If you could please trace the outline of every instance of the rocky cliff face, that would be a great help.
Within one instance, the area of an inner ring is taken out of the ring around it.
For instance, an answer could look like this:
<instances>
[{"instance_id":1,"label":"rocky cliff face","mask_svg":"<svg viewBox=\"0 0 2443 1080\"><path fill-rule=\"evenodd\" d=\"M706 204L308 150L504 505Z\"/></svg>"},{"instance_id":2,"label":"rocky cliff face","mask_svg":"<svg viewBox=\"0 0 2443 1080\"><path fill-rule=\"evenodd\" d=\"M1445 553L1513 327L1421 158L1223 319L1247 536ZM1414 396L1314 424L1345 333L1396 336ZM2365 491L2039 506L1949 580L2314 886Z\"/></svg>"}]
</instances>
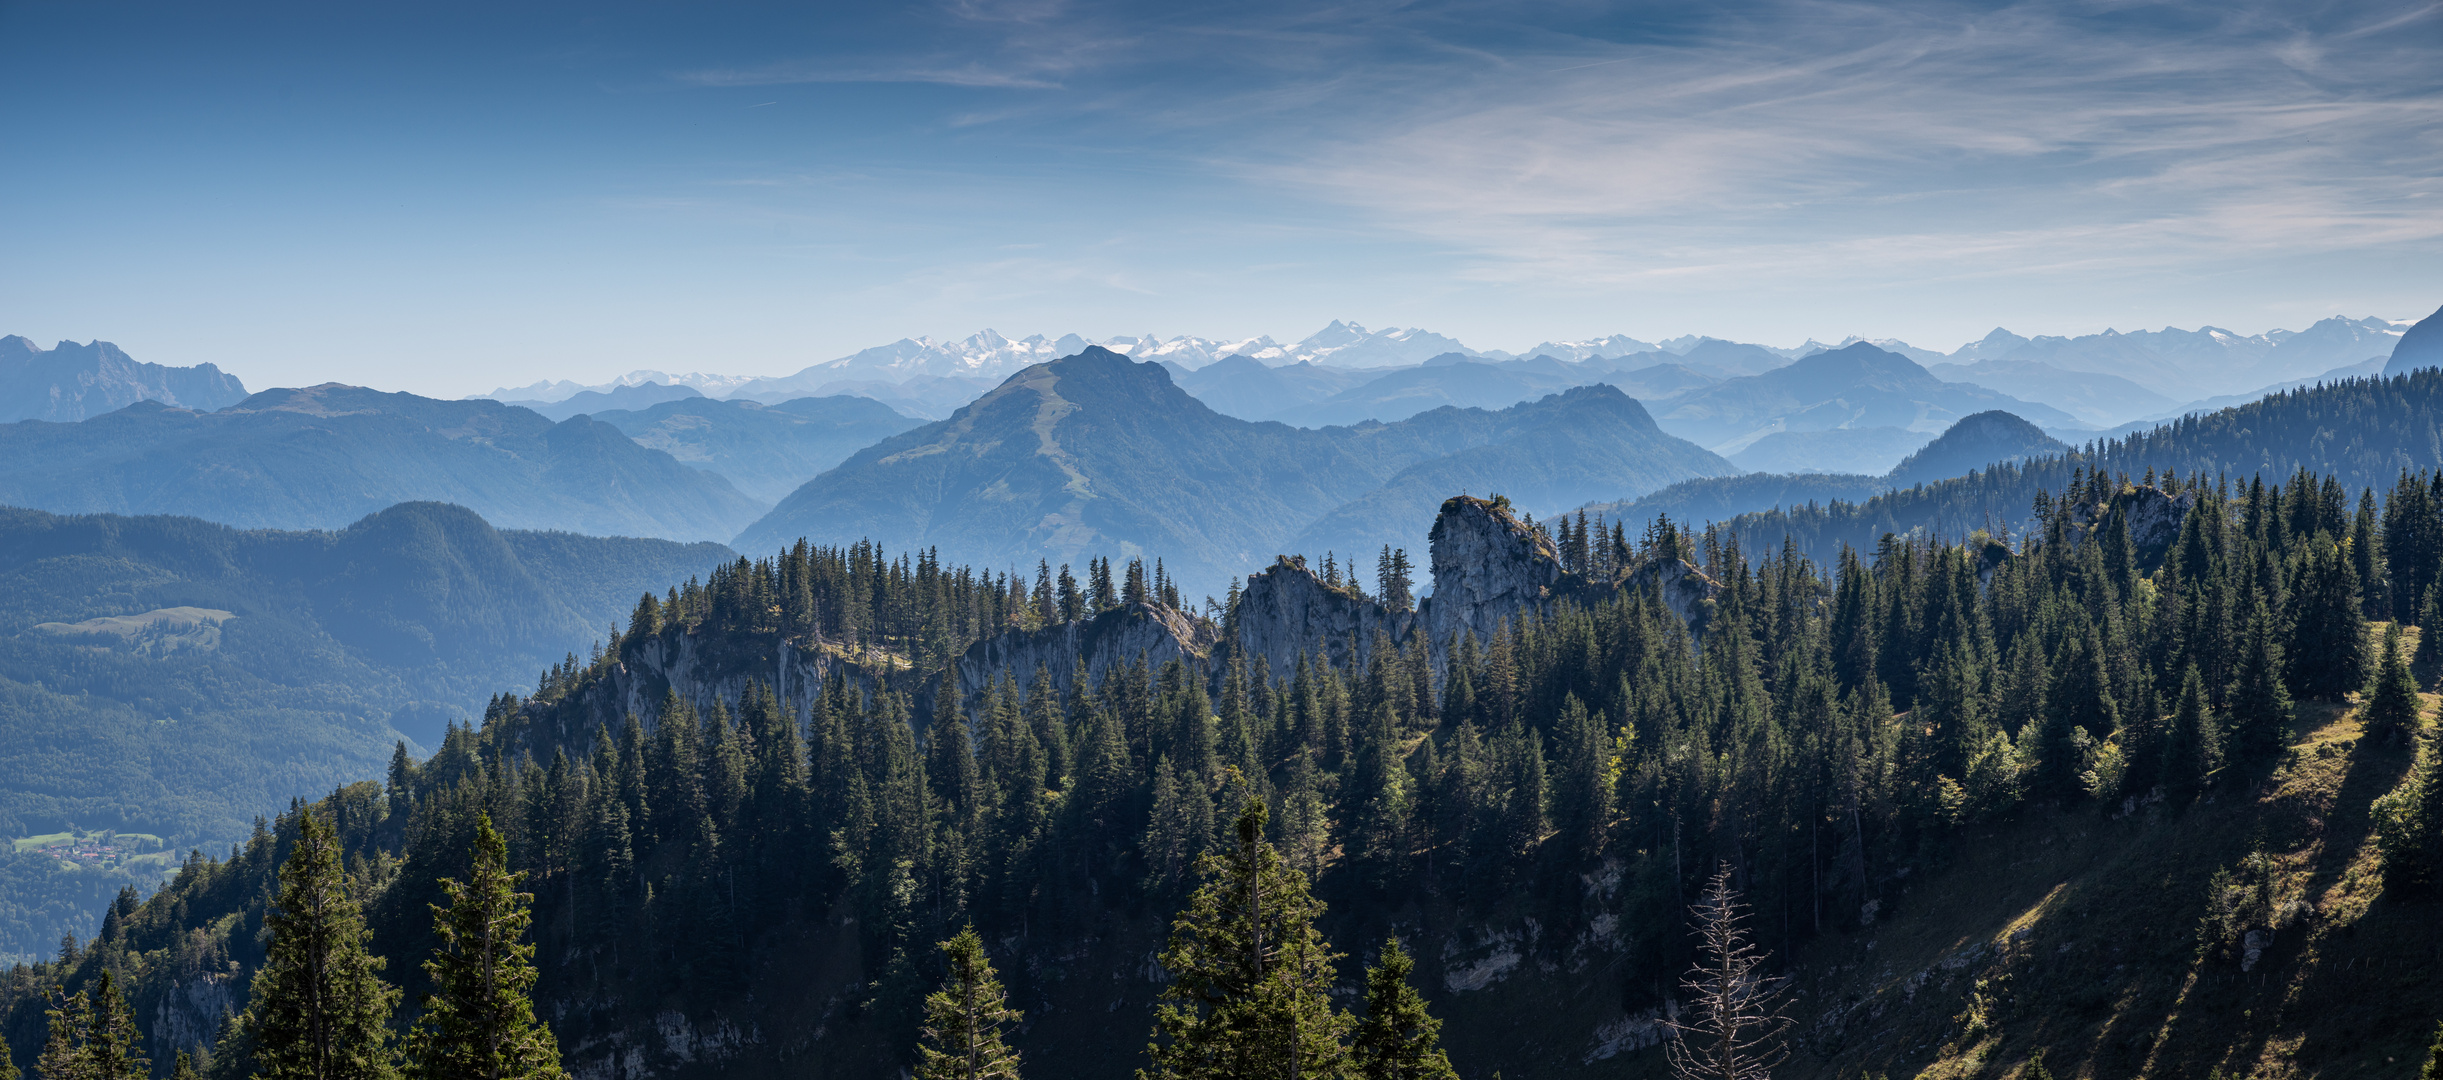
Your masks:
<instances>
[{"instance_id":1,"label":"rocky cliff face","mask_svg":"<svg viewBox=\"0 0 2443 1080\"><path fill-rule=\"evenodd\" d=\"M2090 529L2107 527L2115 508L2124 516L2131 548L2140 567L2149 569L2158 565L2170 546L2177 541L2187 514L2196 504L2197 498L2193 491L2171 496L2155 486L2140 486L2107 502L2081 504L2071 509L2072 531L2068 541L2075 546Z\"/></svg>"},{"instance_id":2,"label":"rocky cliff face","mask_svg":"<svg viewBox=\"0 0 2443 1080\"><path fill-rule=\"evenodd\" d=\"M1089 674L1097 680L1112 666L1134 662L1140 655L1156 668L1175 658L1198 662L1208 659L1219 640L1219 631L1212 623L1164 606L1141 602L1107 611L1088 619L1027 631L1010 631L971 645L956 666L962 694L977 695L1005 672L1022 689L1029 685L1040 667L1064 693L1072 682L1081 657Z\"/></svg>"},{"instance_id":3,"label":"rocky cliff face","mask_svg":"<svg viewBox=\"0 0 2443 1080\"><path fill-rule=\"evenodd\" d=\"M135 361L111 342L97 341L81 345L66 340L45 351L23 336L0 337L0 423L29 419L72 422L107 413L144 400L200 411L212 411L243 401L247 395L240 381L209 364L184 369Z\"/></svg>"},{"instance_id":4,"label":"rocky cliff face","mask_svg":"<svg viewBox=\"0 0 2443 1080\"><path fill-rule=\"evenodd\" d=\"M1444 658L1439 655L1457 635L1469 634L1483 640L1524 611L1544 611L1560 592L1574 591L1551 543L1503 507L1485 500L1462 496L1446 500L1429 535L1434 591L1422 609L1423 625L1437 651L1437 667Z\"/></svg>"},{"instance_id":5,"label":"rocky cliff face","mask_svg":"<svg viewBox=\"0 0 2443 1080\"><path fill-rule=\"evenodd\" d=\"M1367 662L1378 634L1402 642L1418 621L1413 613L1391 611L1378 601L1356 599L1327 585L1300 560L1280 556L1271 568L1250 577L1235 613L1234 640L1240 655L1269 664L1276 680L1291 676L1297 657L1322 647L1335 665Z\"/></svg>"}]
</instances>

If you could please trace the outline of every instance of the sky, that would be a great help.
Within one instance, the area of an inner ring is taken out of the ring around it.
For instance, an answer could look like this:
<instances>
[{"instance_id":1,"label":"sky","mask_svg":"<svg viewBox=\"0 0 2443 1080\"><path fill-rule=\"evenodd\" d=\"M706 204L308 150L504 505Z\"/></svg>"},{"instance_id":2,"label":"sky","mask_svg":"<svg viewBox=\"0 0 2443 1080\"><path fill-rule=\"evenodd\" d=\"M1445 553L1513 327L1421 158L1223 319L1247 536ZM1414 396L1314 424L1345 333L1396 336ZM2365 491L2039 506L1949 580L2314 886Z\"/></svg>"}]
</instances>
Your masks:
<instances>
[{"instance_id":1,"label":"sky","mask_svg":"<svg viewBox=\"0 0 2443 1080\"><path fill-rule=\"evenodd\" d=\"M595 383L632 369L778 375L902 337L1048 333L1304 337L1332 319L1426 328L1490 349L1624 332L1650 341L1690 333L1780 345L1861 335L1948 350L1999 325L2026 334L2210 325L2251 333L2337 315L2419 318L2443 303L2443 7L2422 2L1724 3L871 3L278 5L0 1L0 335L116 342L141 361L218 364L258 388L335 380L448 397L559 377Z\"/></svg>"}]
</instances>

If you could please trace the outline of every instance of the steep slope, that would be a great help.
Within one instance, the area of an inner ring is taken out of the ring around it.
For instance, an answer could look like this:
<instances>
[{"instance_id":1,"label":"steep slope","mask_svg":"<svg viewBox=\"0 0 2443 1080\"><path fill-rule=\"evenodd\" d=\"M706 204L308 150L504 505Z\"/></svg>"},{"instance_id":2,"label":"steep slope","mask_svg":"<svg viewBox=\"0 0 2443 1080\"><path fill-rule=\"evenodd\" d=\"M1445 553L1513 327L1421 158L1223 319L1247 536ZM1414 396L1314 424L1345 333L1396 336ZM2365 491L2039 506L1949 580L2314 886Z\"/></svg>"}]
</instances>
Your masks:
<instances>
[{"instance_id":1,"label":"steep slope","mask_svg":"<svg viewBox=\"0 0 2443 1080\"><path fill-rule=\"evenodd\" d=\"M1497 413L1501 425L1488 442L1408 466L1386 480L1379 488L1327 513L1300 531L1288 549L1311 555L1332 550L1359 556L1384 547L1418 549L1445 498L1453 492L1505 496L1523 508L1550 514L1600 498L1641 494L1693 476L1726 476L1738 471L1728 461L1660 430L1642 406L1612 386L1581 387Z\"/></svg>"},{"instance_id":2,"label":"steep slope","mask_svg":"<svg viewBox=\"0 0 2443 1080\"><path fill-rule=\"evenodd\" d=\"M434 500L462 504L507 527L695 540L724 539L762 509L717 475L686 467L665 453L640 446L612 426L579 417L555 424L530 411L484 400L448 401L328 384L312 388L265 391L218 412L199 413L146 402L75 425L30 421L0 427L0 502L64 513L177 513L254 528L338 528L399 501Z\"/></svg>"},{"instance_id":3,"label":"steep slope","mask_svg":"<svg viewBox=\"0 0 2443 1080\"><path fill-rule=\"evenodd\" d=\"M2422 369L2443 366L2443 307L2419 322L2400 337L2383 369L2385 376L2399 375Z\"/></svg>"},{"instance_id":4,"label":"steep slope","mask_svg":"<svg viewBox=\"0 0 2443 1080\"><path fill-rule=\"evenodd\" d=\"M250 818L305 786L322 787L379 774L397 738L435 745L447 720L471 721L480 702L500 688L530 685L533 671L586 648L631 609L640 590L665 588L731 557L720 545L497 531L467 509L437 504L400 504L336 532L247 532L183 517L64 516L0 508L0 840L71 826L159 835L174 849L222 846L245 836ZM47 952L67 930L92 933L93 908L35 918L50 897L75 893L83 878L47 876L28 882L0 873L0 954ZM166 864L94 875L149 885Z\"/></svg>"},{"instance_id":5,"label":"steep slope","mask_svg":"<svg viewBox=\"0 0 2443 1080\"><path fill-rule=\"evenodd\" d=\"M98 340L81 345L66 340L45 351L23 336L0 337L0 424L30 419L66 422L79 421L147 400L178 407L209 411L233 404L247 397L241 382L209 363L185 369L137 362L112 343Z\"/></svg>"},{"instance_id":6,"label":"steep slope","mask_svg":"<svg viewBox=\"0 0 2443 1080\"><path fill-rule=\"evenodd\" d=\"M664 451L682 463L722 475L747 496L771 504L779 501L811 478L839 464L856 451L922 423L870 398L847 395L796 399L767 407L751 400L718 401L699 397L667 402L638 410L593 412L594 420L613 426L647 448Z\"/></svg>"},{"instance_id":7,"label":"steep slope","mask_svg":"<svg viewBox=\"0 0 2443 1080\"><path fill-rule=\"evenodd\" d=\"M1849 427L1889 427L1936 431L1962 416L1992 408L2009 408L2048 423L2070 422L2069 415L1975 386L1942 382L1913 361L1860 342L1839 350L1817 353L1763 374L1733 379L1672 399L1656 418L1665 430L1723 453L1735 453L1767 435L1781 431L1818 431Z\"/></svg>"},{"instance_id":8,"label":"steep slope","mask_svg":"<svg viewBox=\"0 0 2443 1080\"><path fill-rule=\"evenodd\" d=\"M1995 410L1964 417L1931 442L1895 466L1886 477L1897 488L1958 476L1999 463L2015 463L2068 451L2068 445L2048 435L2034 425L2011 413Z\"/></svg>"}]
</instances>

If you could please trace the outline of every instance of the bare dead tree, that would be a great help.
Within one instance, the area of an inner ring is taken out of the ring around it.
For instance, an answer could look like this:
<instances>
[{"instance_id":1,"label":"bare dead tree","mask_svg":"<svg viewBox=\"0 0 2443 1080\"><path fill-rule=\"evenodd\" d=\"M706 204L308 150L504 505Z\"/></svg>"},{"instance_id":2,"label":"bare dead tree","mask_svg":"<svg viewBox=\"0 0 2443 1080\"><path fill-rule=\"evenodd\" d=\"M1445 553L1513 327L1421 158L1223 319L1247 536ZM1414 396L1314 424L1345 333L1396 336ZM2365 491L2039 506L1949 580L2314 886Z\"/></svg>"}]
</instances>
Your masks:
<instances>
[{"instance_id":1,"label":"bare dead tree","mask_svg":"<svg viewBox=\"0 0 2443 1080\"><path fill-rule=\"evenodd\" d=\"M1787 979L1769 975L1763 968L1767 953L1752 942L1742 924L1745 905L1731 882L1731 870L1725 863L1717 872L1692 910L1700 956L1681 984L1690 999L1686 1007L1665 1022L1676 1036L1665 1045L1672 1073L1677 1080L1768 1080L1771 1070L1790 1055L1785 1036L1793 1021L1783 1013Z\"/></svg>"}]
</instances>

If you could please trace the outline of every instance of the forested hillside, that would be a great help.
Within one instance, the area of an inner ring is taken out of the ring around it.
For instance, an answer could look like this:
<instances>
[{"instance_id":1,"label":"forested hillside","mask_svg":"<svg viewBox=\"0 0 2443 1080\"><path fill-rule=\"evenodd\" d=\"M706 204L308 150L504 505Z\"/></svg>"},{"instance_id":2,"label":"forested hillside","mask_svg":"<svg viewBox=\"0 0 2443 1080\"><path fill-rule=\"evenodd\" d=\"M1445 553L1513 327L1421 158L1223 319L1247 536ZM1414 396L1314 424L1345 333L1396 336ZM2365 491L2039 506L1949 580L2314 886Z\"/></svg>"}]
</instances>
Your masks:
<instances>
[{"instance_id":1,"label":"forested hillside","mask_svg":"<svg viewBox=\"0 0 2443 1080\"><path fill-rule=\"evenodd\" d=\"M2202 474L2232 478L2287 477L2298 470L2329 477L2353 495L2391 487L2403 471L2443 465L2443 372L2428 370L2402 376L2349 380L2270 395L2262 400L2177 421L2054 457L2040 458L1883 494L1856 504L1834 503L1744 515L1726 524L1750 549L1778 546L1786 535L1816 558L1827 558L1844 544L1870 549L1884 533L1959 536L1978 529L2020 531L2029 527L2038 492L2064 489L2077 472Z\"/></svg>"},{"instance_id":2,"label":"forested hillside","mask_svg":"<svg viewBox=\"0 0 2443 1080\"><path fill-rule=\"evenodd\" d=\"M1122 1077L1141 1062L1162 980L1149 958L1240 800L1266 800L1272 841L1315 887L1330 945L1360 958L1392 932L1408 941L1461 1075L1657 1074L1665 1008L1692 954L1684 920L1700 886L1726 867L1774 968L1803 974L1793 1075L2018 1069L2038 1050L2060 1076L2192 1075L2273 1058L2310 1076L2421 1048L2437 1007L2422 975L2387 967L2402 990L2351 1008L2285 1008L2229 989L2279 968L2333 978L2404 944L2340 928L2431 924L2443 856L2443 773L2410 669L2413 642L2368 621L2409 607L2442 619L2443 478L2414 476L2387 503L2354 505L2336 476L2283 483L2078 472L2013 540L1894 538L1818 565L1792 545L1752 552L1729 533L1526 524L1498 502L1450 499L1433 533L1434 596L1420 605L1395 552L1368 574L1282 562L1247 581L1213 623L1180 610L1164 576L1135 563L997 576L853 546L794 548L638 603L610 649L548 670L531 697L505 695L430 757L329 797L390 973L418 1000L438 877L462 877L479 815L500 824L535 896L541 1006L580 1075L883 1076L912 1062L920 998L942 975L935 943L972 921L1009 981L1029 1076ZM295 810L222 859L197 856L162 894L124 908L104 937L10 976L6 1033L22 1063L41 1041L42 994L117 971L148 1022L156 1062L202 1042L262 955L262 899L298 828ZM2030 901L2015 872L2095 871L2015 848L2143 829L2134 838L2193 852L2144 868L2145 916L2099 912L2108 881L2080 877ZM2300 830L2257 829L2259 854L2231 848L2257 809L2329 817L2314 878L2359 899L2291 904L2304 880L2267 870ZM2346 761L2340 811L2315 800Z\"/></svg>"},{"instance_id":3,"label":"forested hillside","mask_svg":"<svg viewBox=\"0 0 2443 1080\"><path fill-rule=\"evenodd\" d=\"M238 839L263 809L350 778L378 775L399 738L437 746L448 720L473 718L464 704L530 679L532 671L604 638L640 591L704 573L730 553L717 545L496 530L469 510L436 504L404 504L335 532L248 532L187 518L62 515L0 509L0 516L0 788L0 839L48 836L73 828L155 836L132 855ZM134 880L149 884L175 862L175 851L154 860L56 858L27 843L0 849L0 952L21 957L48 951L68 928L91 934L100 912L89 900Z\"/></svg>"},{"instance_id":4,"label":"forested hillside","mask_svg":"<svg viewBox=\"0 0 2443 1080\"><path fill-rule=\"evenodd\" d=\"M484 400L450 401L331 384L265 391L219 411L196 412L147 401L75 424L28 421L0 426L0 503L56 512L187 515L247 528L336 529L402 501L441 501L466 506L507 528L724 541L764 509L720 477L682 464L664 452L640 446L614 427L579 417L555 424L527 410Z\"/></svg>"}]
</instances>

